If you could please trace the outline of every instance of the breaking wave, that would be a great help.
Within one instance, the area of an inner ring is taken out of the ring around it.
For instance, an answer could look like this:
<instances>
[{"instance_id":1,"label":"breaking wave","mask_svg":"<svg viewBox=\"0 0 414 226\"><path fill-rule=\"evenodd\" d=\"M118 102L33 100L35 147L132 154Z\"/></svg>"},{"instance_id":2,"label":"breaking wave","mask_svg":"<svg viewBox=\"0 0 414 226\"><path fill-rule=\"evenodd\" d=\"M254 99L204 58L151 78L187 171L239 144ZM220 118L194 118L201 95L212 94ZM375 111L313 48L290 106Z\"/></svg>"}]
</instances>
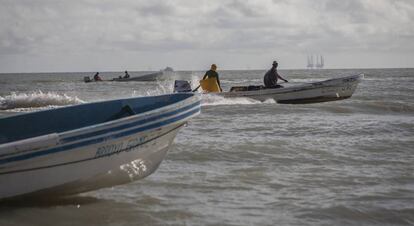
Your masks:
<instances>
[{"instance_id":1,"label":"breaking wave","mask_svg":"<svg viewBox=\"0 0 414 226\"><path fill-rule=\"evenodd\" d=\"M238 98L227 98L213 94L207 94L202 92L200 87L197 91L201 96L202 94L202 106L207 106L228 105L247 105L269 103L275 103L275 101L273 100L268 100L264 102L263 102L249 98L242 97ZM190 84L191 85L193 90L197 88L197 84L199 84L199 76L193 74L191 77Z\"/></svg>"},{"instance_id":2,"label":"breaking wave","mask_svg":"<svg viewBox=\"0 0 414 226\"><path fill-rule=\"evenodd\" d=\"M202 106L207 106L226 105L247 105L258 104L275 103L275 101L271 99L268 100L264 102L248 98L242 98L244 97L238 98L224 98L224 97L212 94L202 94Z\"/></svg>"},{"instance_id":3,"label":"breaking wave","mask_svg":"<svg viewBox=\"0 0 414 226\"><path fill-rule=\"evenodd\" d=\"M34 92L28 93L19 93L13 92L9 95L5 96L0 96L0 110L17 110L21 111L23 109L43 108L53 106L61 106L77 104L83 103L85 102L76 97L72 97L65 94L60 94L52 92L47 92L45 93L39 90Z\"/></svg>"}]
</instances>

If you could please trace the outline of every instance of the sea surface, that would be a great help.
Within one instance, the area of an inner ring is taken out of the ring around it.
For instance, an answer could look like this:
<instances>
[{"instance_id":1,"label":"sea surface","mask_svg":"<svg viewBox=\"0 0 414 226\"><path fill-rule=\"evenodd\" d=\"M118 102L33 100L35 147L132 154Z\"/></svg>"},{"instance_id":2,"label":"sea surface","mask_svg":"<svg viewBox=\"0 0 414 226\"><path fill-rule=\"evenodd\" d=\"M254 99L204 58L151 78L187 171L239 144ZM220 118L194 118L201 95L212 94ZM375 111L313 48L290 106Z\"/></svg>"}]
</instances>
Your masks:
<instances>
[{"instance_id":1,"label":"sea surface","mask_svg":"<svg viewBox=\"0 0 414 226\"><path fill-rule=\"evenodd\" d=\"M414 225L414 69L357 69L352 70L281 70L280 74L289 80L289 85L363 73L364 77L352 98L340 101L302 105L282 105L269 100L263 103L246 98L226 99L208 95L202 96L202 114L190 121L189 125L181 129L172 148L157 171L145 179L125 185L99 190L68 198L38 202L0 202L0 226L23 226L72 225L79 226L102 225L118 226L135 225L360 225ZM176 73L171 80L159 82L116 82L84 83L82 78L95 73L54 73L0 74L0 117L24 112L41 110L82 103L129 97L155 95L171 93L174 79L184 79L192 81L193 85L204 75L202 71L185 71ZM219 71L224 91L235 85L261 84L264 70ZM122 72L102 72L102 78L107 79L120 76ZM130 72L131 76L138 76L147 72Z\"/></svg>"}]
</instances>

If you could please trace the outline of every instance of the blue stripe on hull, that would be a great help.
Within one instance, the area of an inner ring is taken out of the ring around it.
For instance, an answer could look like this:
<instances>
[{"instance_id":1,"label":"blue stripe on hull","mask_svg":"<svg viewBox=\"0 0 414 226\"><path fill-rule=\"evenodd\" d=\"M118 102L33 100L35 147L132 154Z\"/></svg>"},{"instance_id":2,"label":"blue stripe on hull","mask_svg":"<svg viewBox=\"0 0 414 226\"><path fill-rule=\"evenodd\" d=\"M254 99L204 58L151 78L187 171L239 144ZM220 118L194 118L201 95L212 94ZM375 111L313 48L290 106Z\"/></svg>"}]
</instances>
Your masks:
<instances>
[{"instance_id":1,"label":"blue stripe on hull","mask_svg":"<svg viewBox=\"0 0 414 226\"><path fill-rule=\"evenodd\" d=\"M88 103L57 108L33 112L29 112L0 118L0 144L6 144L12 142L18 142L21 140L37 137L52 133L61 133L97 125L117 119L122 117L132 110L138 115L152 111L156 111L161 108L170 109L175 106L181 106L186 103L193 103L197 99L194 94L171 94L156 96L126 98L122 99Z\"/></svg>"},{"instance_id":2,"label":"blue stripe on hull","mask_svg":"<svg viewBox=\"0 0 414 226\"><path fill-rule=\"evenodd\" d=\"M156 123L152 124L142 127L122 132L123 133L114 134L104 137L92 139L81 142L68 145L45 150L32 153L25 154L18 156L2 159L0 160L0 164L2 164L19 161L46 155L60 152L73 149L79 148L85 146L103 142L109 138L114 139L119 138L147 130L152 129L174 123L175 122L186 118L199 112L201 110L198 108L188 112L179 116L166 120Z\"/></svg>"},{"instance_id":3,"label":"blue stripe on hull","mask_svg":"<svg viewBox=\"0 0 414 226\"><path fill-rule=\"evenodd\" d=\"M156 116L138 121L119 126L92 132L62 139L61 141L65 143L82 139L99 135L107 133L113 131L120 130L136 126L136 125L143 124L149 122L158 120L162 118L171 116L176 114L190 109L197 106L198 105L200 105L200 101L197 102L180 109L166 113Z\"/></svg>"},{"instance_id":4,"label":"blue stripe on hull","mask_svg":"<svg viewBox=\"0 0 414 226\"><path fill-rule=\"evenodd\" d=\"M179 128L184 124L182 124L158 136L138 144L121 150L117 152L115 152L97 157L93 157L74 161L51 165L39 167L31 168L16 170L12 171L2 172L0 174L1 175L16 173L30 171L44 169L62 166L79 163L83 162L90 161L101 158L108 157L112 155L131 150L145 144L162 137Z\"/></svg>"}]
</instances>

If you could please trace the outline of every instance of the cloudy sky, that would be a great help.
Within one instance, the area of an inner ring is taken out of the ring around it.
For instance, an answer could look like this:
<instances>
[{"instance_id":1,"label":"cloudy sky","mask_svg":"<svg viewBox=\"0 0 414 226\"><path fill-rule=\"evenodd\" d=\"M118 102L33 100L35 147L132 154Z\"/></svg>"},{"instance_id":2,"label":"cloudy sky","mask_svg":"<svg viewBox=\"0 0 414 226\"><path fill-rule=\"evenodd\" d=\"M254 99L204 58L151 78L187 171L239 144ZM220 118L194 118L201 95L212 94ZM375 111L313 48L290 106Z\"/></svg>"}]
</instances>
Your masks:
<instances>
[{"instance_id":1,"label":"cloudy sky","mask_svg":"<svg viewBox=\"0 0 414 226\"><path fill-rule=\"evenodd\" d=\"M326 68L365 68L414 67L414 0L149 0L75 0L71 1L55 0L0 0L0 72L102 71L139 70L158 70L168 65L177 70L202 70L208 68L211 63L217 63L220 69L263 69L269 67L272 60L278 59L281 68L306 68L308 54L324 54Z\"/></svg>"}]
</instances>

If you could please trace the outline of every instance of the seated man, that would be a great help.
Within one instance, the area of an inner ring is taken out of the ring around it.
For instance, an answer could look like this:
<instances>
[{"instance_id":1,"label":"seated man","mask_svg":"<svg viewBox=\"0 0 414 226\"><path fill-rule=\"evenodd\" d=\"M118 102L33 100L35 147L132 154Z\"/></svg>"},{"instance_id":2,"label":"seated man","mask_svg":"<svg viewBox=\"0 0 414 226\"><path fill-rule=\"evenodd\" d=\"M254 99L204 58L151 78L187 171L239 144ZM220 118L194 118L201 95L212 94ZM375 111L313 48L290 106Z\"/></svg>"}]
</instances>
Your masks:
<instances>
[{"instance_id":1,"label":"seated man","mask_svg":"<svg viewBox=\"0 0 414 226\"><path fill-rule=\"evenodd\" d=\"M125 74L123 78L130 78L130 76L126 70L125 73Z\"/></svg>"},{"instance_id":2,"label":"seated man","mask_svg":"<svg viewBox=\"0 0 414 226\"><path fill-rule=\"evenodd\" d=\"M99 75L99 72L97 72L94 76L94 78L93 76L94 81L102 81L102 80Z\"/></svg>"},{"instance_id":3,"label":"seated man","mask_svg":"<svg viewBox=\"0 0 414 226\"><path fill-rule=\"evenodd\" d=\"M287 83L288 81L280 76L277 71L278 64L275 60L272 65L272 68L268 71L266 73L264 77L264 83L266 88L279 88L284 86L282 86L277 84L278 77L279 78Z\"/></svg>"}]
</instances>

